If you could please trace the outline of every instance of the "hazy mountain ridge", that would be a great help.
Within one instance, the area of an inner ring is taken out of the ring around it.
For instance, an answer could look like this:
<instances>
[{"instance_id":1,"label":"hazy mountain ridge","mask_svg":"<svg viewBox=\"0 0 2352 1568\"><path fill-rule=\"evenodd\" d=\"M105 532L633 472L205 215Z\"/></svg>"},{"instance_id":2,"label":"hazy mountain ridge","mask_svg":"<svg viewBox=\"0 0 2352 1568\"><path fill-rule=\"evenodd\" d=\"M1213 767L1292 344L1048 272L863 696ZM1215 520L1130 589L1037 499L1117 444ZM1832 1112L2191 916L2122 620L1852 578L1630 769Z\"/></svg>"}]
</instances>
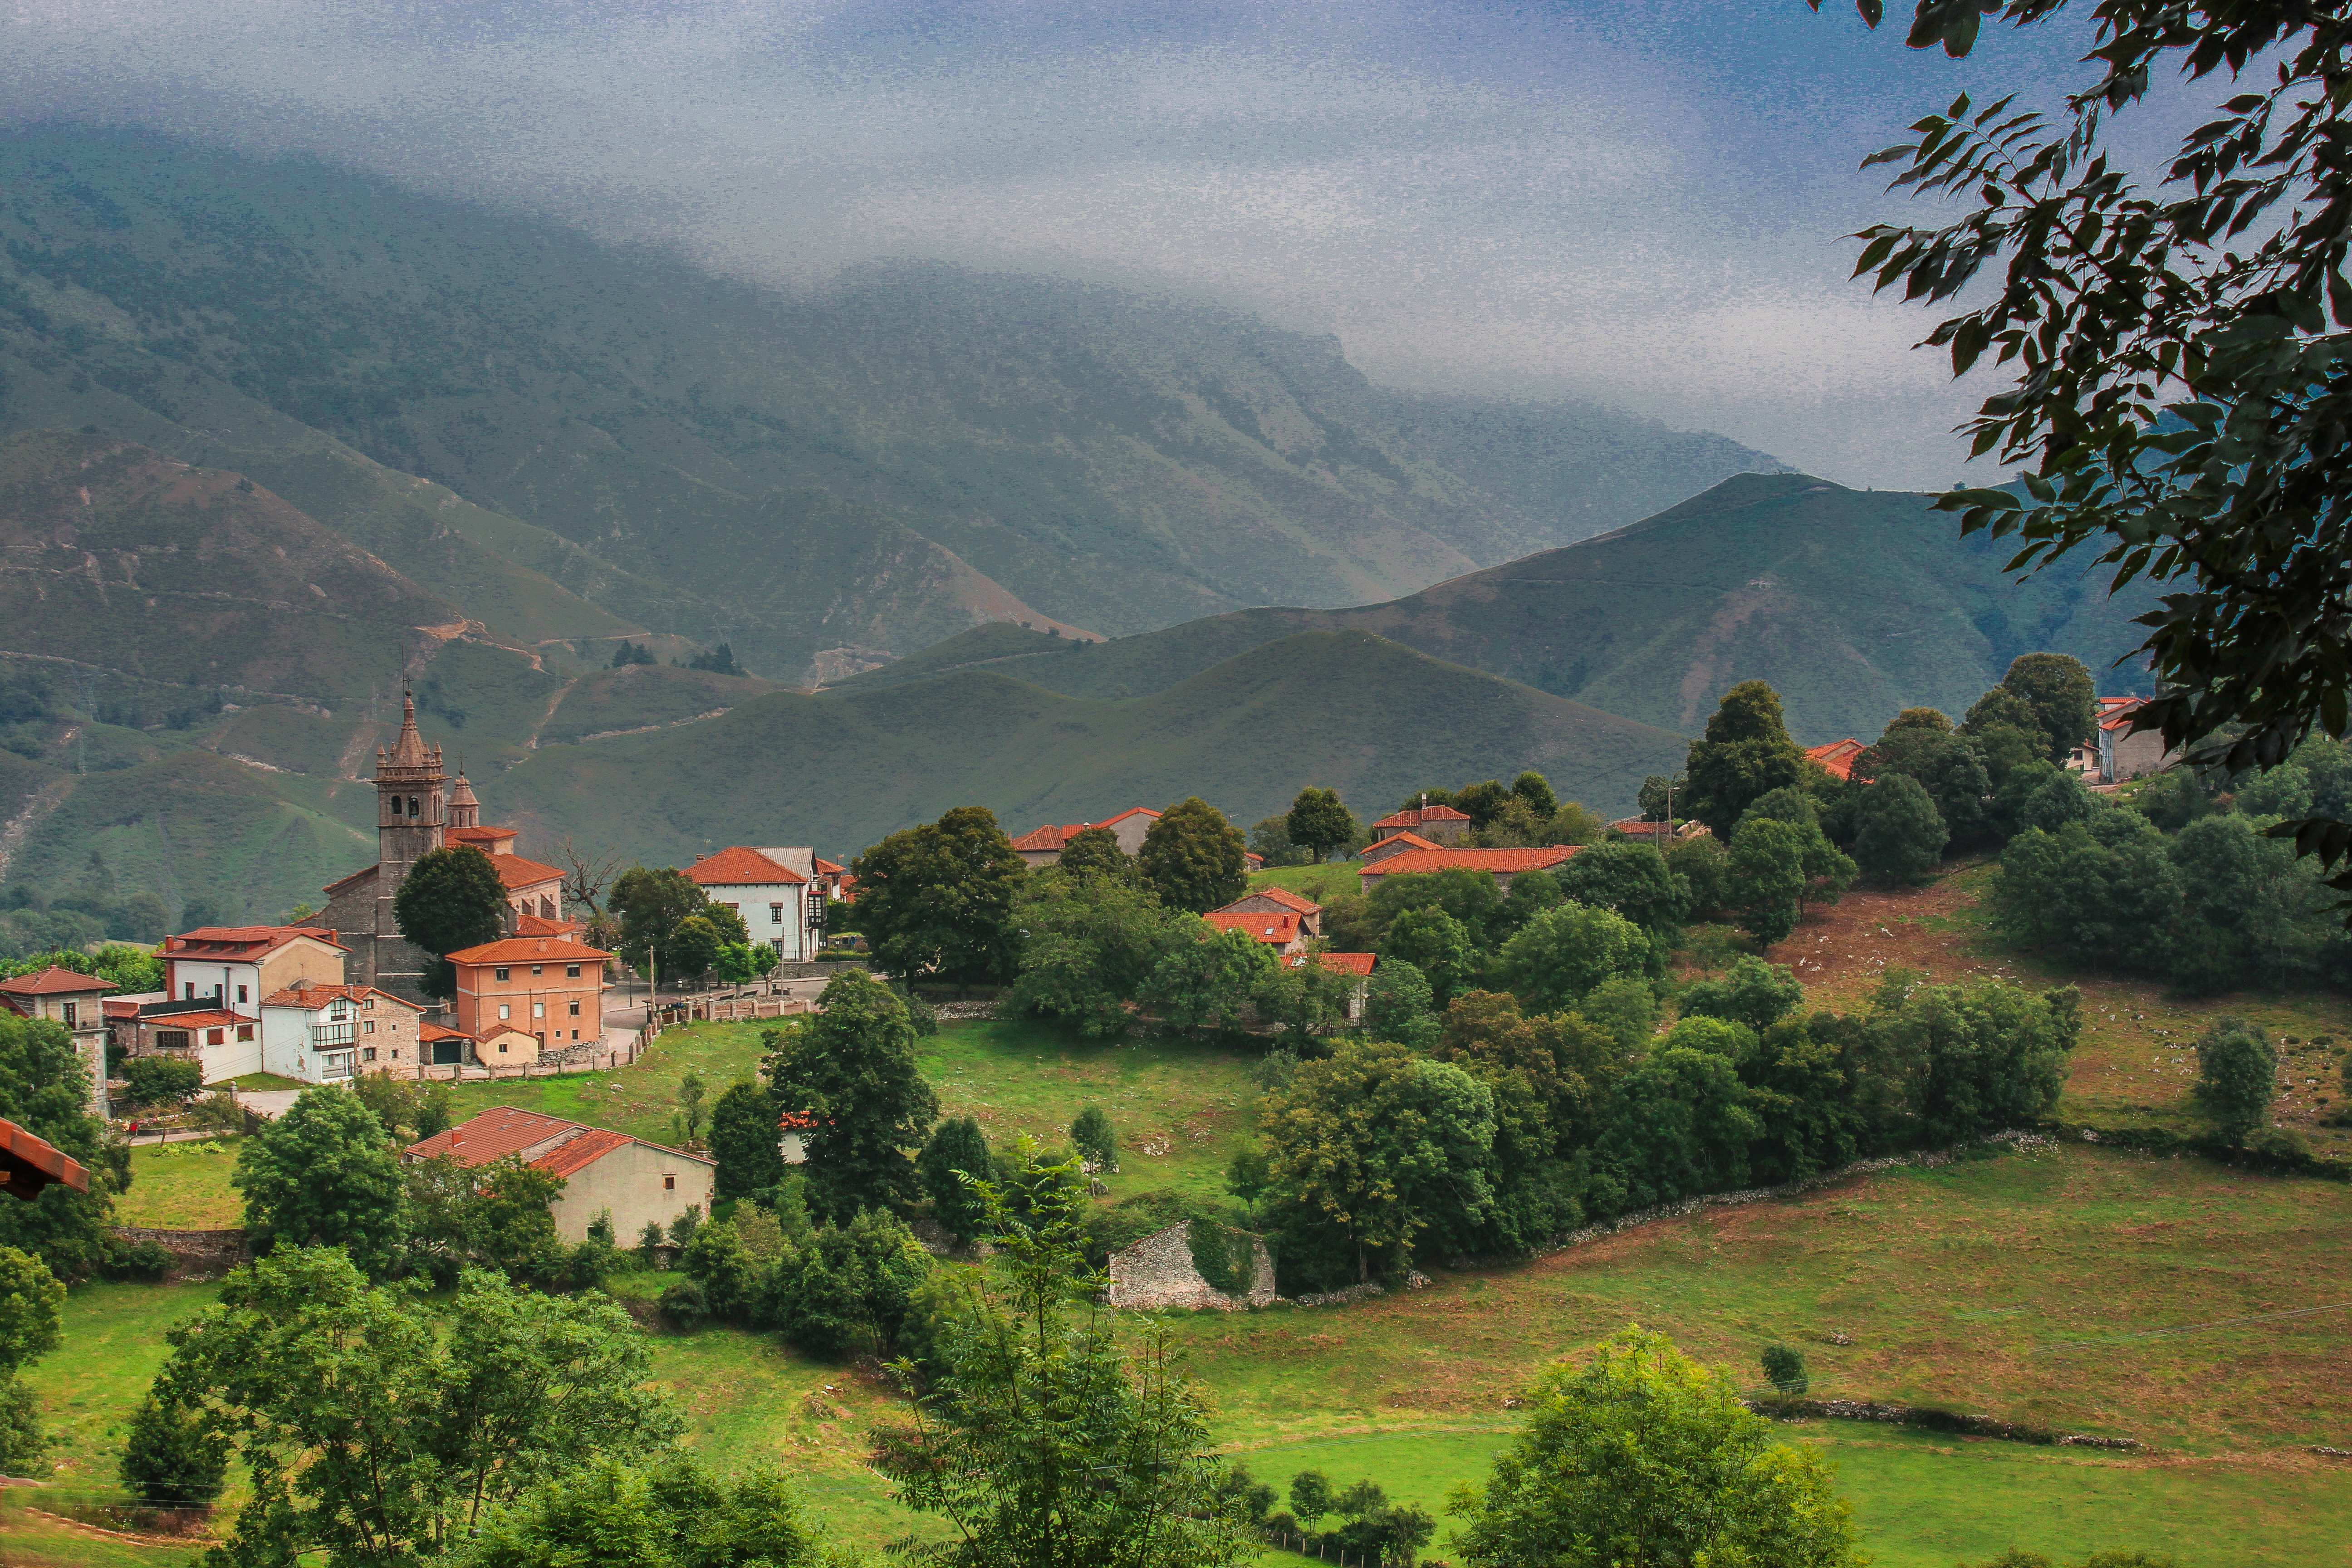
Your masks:
<instances>
[{"instance_id":1,"label":"hazy mountain ridge","mask_svg":"<svg viewBox=\"0 0 2352 1568\"><path fill-rule=\"evenodd\" d=\"M495 556L634 626L731 643L757 669L790 677L828 647L913 650L991 615L1120 633L1269 600L1334 605L1380 598L1622 521L1767 457L1596 410L1460 405L1370 386L1337 345L1202 304L1145 300L1118 290L908 263L856 268L814 296L796 300L707 276L661 257L609 250L560 226L420 196L379 180L300 162L264 162L162 137L47 126L1 135L0 429L98 424L185 458L263 473L276 454L331 440L389 470L442 486L477 516L402 545L381 525L370 546L444 593L469 574L428 555ZM505 620L541 592L508 591Z\"/></svg>"}]
</instances>

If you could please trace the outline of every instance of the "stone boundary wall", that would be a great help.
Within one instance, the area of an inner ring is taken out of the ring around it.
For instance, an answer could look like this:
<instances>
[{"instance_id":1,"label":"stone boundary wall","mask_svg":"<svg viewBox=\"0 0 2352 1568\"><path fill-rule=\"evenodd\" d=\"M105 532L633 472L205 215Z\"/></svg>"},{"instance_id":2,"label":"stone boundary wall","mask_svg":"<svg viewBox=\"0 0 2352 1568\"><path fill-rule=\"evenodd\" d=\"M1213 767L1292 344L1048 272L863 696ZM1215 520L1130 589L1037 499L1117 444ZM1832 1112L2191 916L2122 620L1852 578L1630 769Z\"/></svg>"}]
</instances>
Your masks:
<instances>
[{"instance_id":1,"label":"stone boundary wall","mask_svg":"<svg viewBox=\"0 0 2352 1568\"><path fill-rule=\"evenodd\" d=\"M1211 1288L1192 1263L1188 1222L1180 1222L1137 1241L1110 1258L1106 1301L1112 1308L1128 1310L1207 1309L1232 1310L1246 1306L1265 1307L1276 1300L1274 1266L1263 1238L1252 1237L1253 1264L1250 1289L1242 1296L1228 1296ZM1246 1234L1220 1226L1229 1235Z\"/></svg>"},{"instance_id":2,"label":"stone boundary wall","mask_svg":"<svg viewBox=\"0 0 2352 1568\"><path fill-rule=\"evenodd\" d=\"M247 1233L242 1229L202 1230L173 1230L125 1226L111 1226L114 1235L127 1241L159 1245L173 1256L173 1264L166 1278L183 1278L197 1274L222 1273L253 1259L254 1254Z\"/></svg>"},{"instance_id":3,"label":"stone boundary wall","mask_svg":"<svg viewBox=\"0 0 2352 1568\"><path fill-rule=\"evenodd\" d=\"M1830 1418L1906 1426L2023 1443L2072 1446L2126 1452L2145 1452L2147 1446L2137 1439L2064 1433L1938 1409L1852 1400L1815 1400L1795 1397L1742 1400L1748 1408L1775 1418Z\"/></svg>"}]
</instances>

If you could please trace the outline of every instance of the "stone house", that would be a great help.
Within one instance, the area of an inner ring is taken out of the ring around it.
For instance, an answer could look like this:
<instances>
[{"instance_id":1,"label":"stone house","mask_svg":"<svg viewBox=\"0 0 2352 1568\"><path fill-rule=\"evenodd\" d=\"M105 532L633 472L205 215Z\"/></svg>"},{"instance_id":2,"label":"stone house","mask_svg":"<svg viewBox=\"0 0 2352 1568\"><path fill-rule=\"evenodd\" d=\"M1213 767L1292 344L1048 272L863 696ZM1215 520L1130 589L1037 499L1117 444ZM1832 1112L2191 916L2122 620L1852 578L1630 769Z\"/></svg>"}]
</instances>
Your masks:
<instances>
[{"instance_id":1,"label":"stone house","mask_svg":"<svg viewBox=\"0 0 2352 1568\"><path fill-rule=\"evenodd\" d=\"M1553 870L1578 852L1578 845L1521 848L1454 848L1409 850L1359 868L1360 889L1368 896L1377 889L1382 877L1459 869L1477 870L1492 875L1499 890L1507 892L1513 876L1528 870Z\"/></svg>"},{"instance_id":2,"label":"stone house","mask_svg":"<svg viewBox=\"0 0 2352 1568\"><path fill-rule=\"evenodd\" d=\"M691 1205L709 1213L716 1171L712 1160L611 1131L509 1107L496 1107L403 1152L404 1163L447 1155L474 1169L510 1155L567 1183L551 1206L560 1238L575 1245L586 1239L589 1226L602 1213L611 1214L616 1245L629 1246L648 1222L667 1227Z\"/></svg>"},{"instance_id":3,"label":"stone house","mask_svg":"<svg viewBox=\"0 0 2352 1568\"><path fill-rule=\"evenodd\" d=\"M1275 1270L1264 1239L1226 1226L1216 1227L1229 1239L1246 1237L1253 1259L1247 1290L1230 1296L1215 1290L1201 1275L1192 1258L1189 1223L1179 1223L1142 1238L1110 1258L1106 1301L1115 1309L1147 1310L1208 1308L1229 1310L1246 1306L1265 1306L1276 1300Z\"/></svg>"},{"instance_id":4,"label":"stone house","mask_svg":"<svg viewBox=\"0 0 2352 1568\"><path fill-rule=\"evenodd\" d=\"M2158 772L2174 764L2179 752L2167 749L2158 730L2131 731L2132 717L2147 705L2143 698L2112 698L2101 700L2095 734L2101 783L2115 784Z\"/></svg>"},{"instance_id":5,"label":"stone house","mask_svg":"<svg viewBox=\"0 0 2352 1568\"><path fill-rule=\"evenodd\" d=\"M482 1043L509 1027L531 1036L541 1048L560 1049L570 1045L602 1038L602 1001L611 953L586 946L566 936L515 936L447 954L457 976L453 1019L457 1031Z\"/></svg>"},{"instance_id":6,"label":"stone house","mask_svg":"<svg viewBox=\"0 0 2352 1568\"><path fill-rule=\"evenodd\" d=\"M424 1009L417 1004L372 986L300 983L264 998L261 1006L262 1071L308 1083L347 1082L355 1076L370 1073L412 1074L420 1061L420 1025Z\"/></svg>"},{"instance_id":7,"label":"stone house","mask_svg":"<svg viewBox=\"0 0 2352 1568\"><path fill-rule=\"evenodd\" d=\"M1469 835L1473 818L1449 805L1428 806L1424 795L1422 806L1401 811L1369 825L1376 839L1401 833L1412 833L1441 846L1459 845Z\"/></svg>"},{"instance_id":8,"label":"stone house","mask_svg":"<svg viewBox=\"0 0 2352 1568\"><path fill-rule=\"evenodd\" d=\"M108 1116L106 1052L109 1033L107 994L120 989L110 982L52 965L38 973L0 981L0 1005L26 1018L50 1020L61 1026L72 1038L77 1056L91 1075L93 1115Z\"/></svg>"},{"instance_id":9,"label":"stone house","mask_svg":"<svg viewBox=\"0 0 2352 1568\"><path fill-rule=\"evenodd\" d=\"M1364 863L1375 863L1392 855L1414 849L1437 849L1444 847L1430 839L1409 831L1394 833L1367 847L1358 858Z\"/></svg>"},{"instance_id":10,"label":"stone house","mask_svg":"<svg viewBox=\"0 0 2352 1568\"><path fill-rule=\"evenodd\" d=\"M1318 939L1322 936L1321 924L1322 906L1286 889L1269 886L1253 890L1210 914L1291 914L1297 916L1303 933L1308 938Z\"/></svg>"},{"instance_id":11,"label":"stone house","mask_svg":"<svg viewBox=\"0 0 2352 1568\"><path fill-rule=\"evenodd\" d=\"M1260 913L1213 910L1202 917L1208 924L1221 931L1239 931L1283 956L1301 952L1310 940L1298 915L1287 910Z\"/></svg>"},{"instance_id":12,"label":"stone house","mask_svg":"<svg viewBox=\"0 0 2352 1568\"><path fill-rule=\"evenodd\" d=\"M1139 852L1148 830L1162 813L1149 808L1134 807L1100 822L1058 825L1046 825L1011 841L1013 848L1032 868L1056 864L1068 839L1093 826L1111 829L1122 851L1131 856Z\"/></svg>"}]
</instances>

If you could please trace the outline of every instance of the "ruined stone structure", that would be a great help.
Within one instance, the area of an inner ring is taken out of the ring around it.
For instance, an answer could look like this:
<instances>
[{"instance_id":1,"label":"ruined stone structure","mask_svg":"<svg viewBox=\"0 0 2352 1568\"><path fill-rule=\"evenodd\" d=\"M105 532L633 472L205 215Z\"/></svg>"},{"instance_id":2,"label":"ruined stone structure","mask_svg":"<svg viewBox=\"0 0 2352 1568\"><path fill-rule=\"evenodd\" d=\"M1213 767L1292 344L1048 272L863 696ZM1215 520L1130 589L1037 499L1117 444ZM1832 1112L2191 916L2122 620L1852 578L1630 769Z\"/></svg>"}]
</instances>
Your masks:
<instances>
[{"instance_id":1,"label":"ruined stone structure","mask_svg":"<svg viewBox=\"0 0 2352 1568\"><path fill-rule=\"evenodd\" d=\"M1263 1238L1249 1236L1253 1259L1249 1289L1244 1294L1228 1296L1213 1289L1198 1271L1192 1256L1189 1223L1180 1223L1144 1237L1109 1259L1107 1302L1114 1308L1135 1310L1204 1308L1230 1310L1251 1305L1265 1306L1276 1300L1275 1269ZM1219 1226L1230 1239L1246 1234Z\"/></svg>"}]
</instances>

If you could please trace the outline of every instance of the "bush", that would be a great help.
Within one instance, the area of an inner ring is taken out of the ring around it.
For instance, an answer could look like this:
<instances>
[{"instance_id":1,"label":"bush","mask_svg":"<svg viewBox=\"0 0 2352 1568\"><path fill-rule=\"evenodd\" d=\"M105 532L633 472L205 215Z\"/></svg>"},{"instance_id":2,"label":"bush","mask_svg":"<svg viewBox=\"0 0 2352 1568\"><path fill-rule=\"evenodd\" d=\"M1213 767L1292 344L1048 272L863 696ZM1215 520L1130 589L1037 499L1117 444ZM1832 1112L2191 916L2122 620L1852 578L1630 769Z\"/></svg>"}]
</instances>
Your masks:
<instances>
[{"instance_id":1,"label":"bush","mask_svg":"<svg viewBox=\"0 0 2352 1568\"><path fill-rule=\"evenodd\" d=\"M702 1286L696 1280L689 1279L677 1281L665 1289L658 1300L658 1308L667 1321L674 1328L686 1331L698 1328L709 1315L708 1301Z\"/></svg>"},{"instance_id":2,"label":"bush","mask_svg":"<svg viewBox=\"0 0 2352 1568\"><path fill-rule=\"evenodd\" d=\"M1784 1395L1800 1396L1808 1391L1809 1382L1803 1352L1790 1346L1776 1343L1766 1347L1761 1355L1761 1363L1767 1380L1776 1391Z\"/></svg>"},{"instance_id":3,"label":"bush","mask_svg":"<svg viewBox=\"0 0 2352 1568\"><path fill-rule=\"evenodd\" d=\"M199 1411L158 1402L151 1393L133 1416L118 1471L123 1486L144 1502L162 1505L208 1504L220 1493L226 1468L227 1445L206 1428Z\"/></svg>"},{"instance_id":4,"label":"bush","mask_svg":"<svg viewBox=\"0 0 2352 1568\"><path fill-rule=\"evenodd\" d=\"M132 1057L123 1063L123 1076L129 1085L128 1096L131 1103L142 1106L165 1108L186 1106L203 1089L202 1068L196 1061L167 1057Z\"/></svg>"}]
</instances>

